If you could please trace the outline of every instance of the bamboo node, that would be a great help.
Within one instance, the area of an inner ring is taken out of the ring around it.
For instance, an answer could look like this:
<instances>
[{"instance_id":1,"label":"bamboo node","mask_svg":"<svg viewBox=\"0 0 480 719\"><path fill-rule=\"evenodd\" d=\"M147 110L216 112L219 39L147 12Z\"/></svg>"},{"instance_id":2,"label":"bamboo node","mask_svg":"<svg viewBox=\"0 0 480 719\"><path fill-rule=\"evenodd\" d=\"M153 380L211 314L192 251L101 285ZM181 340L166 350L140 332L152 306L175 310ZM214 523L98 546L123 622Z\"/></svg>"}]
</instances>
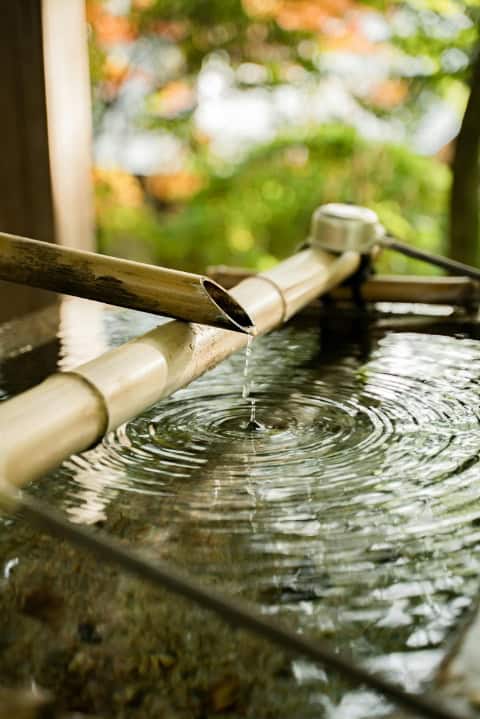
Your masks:
<instances>
[{"instance_id":1,"label":"bamboo node","mask_svg":"<svg viewBox=\"0 0 480 719\"><path fill-rule=\"evenodd\" d=\"M284 293L278 284L274 280L269 277L265 276L261 274L257 274L256 278L264 281L271 285L277 292L279 296L281 301L282 311L280 322L279 324L282 324L287 321L288 317L288 308Z\"/></svg>"}]
</instances>

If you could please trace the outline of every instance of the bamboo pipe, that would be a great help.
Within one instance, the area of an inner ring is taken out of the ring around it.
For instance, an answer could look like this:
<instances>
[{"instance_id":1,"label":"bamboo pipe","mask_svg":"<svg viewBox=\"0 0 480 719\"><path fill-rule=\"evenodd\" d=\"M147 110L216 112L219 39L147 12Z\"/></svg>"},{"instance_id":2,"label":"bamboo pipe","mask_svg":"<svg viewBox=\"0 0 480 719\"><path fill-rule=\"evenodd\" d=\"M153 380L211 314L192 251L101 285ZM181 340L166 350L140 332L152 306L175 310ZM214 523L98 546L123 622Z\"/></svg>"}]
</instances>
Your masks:
<instances>
[{"instance_id":1,"label":"bamboo pipe","mask_svg":"<svg viewBox=\"0 0 480 719\"><path fill-rule=\"evenodd\" d=\"M252 320L239 304L219 285L208 277L60 246L14 235L0 233L0 279L97 301L184 320L242 332L251 332L253 328Z\"/></svg>"},{"instance_id":2,"label":"bamboo pipe","mask_svg":"<svg viewBox=\"0 0 480 719\"><path fill-rule=\"evenodd\" d=\"M73 372L54 374L36 387L0 405L0 477L13 484L22 485L52 469L73 453L81 452L95 444L103 435L196 378L247 343L247 335L200 325L171 321L138 338L79 367ZM351 251L337 257L322 250L305 249L269 271L240 283L232 292L234 298L247 308L260 334L269 332L321 293L326 292L356 271L360 263L360 254Z\"/></svg>"},{"instance_id":3,"label":"bamboo pipe","mask_svg":"<svg viewBox=\"0 0 480 719\"><path fill-rule=\"evenodd\" d=\"M480 287L478 283L466 277L432 277L393 275L377 275L361 283L361 297L366 302L391 302L460 305L466 305L478 303L480 299ZM209 276L228 290L244 279L254 276L254 272L246 269L223 266L212 266L206 271ZM344 286L334 287L330 294L333 299L339 301L349 301L353 299L351 288Z\"/></svg>"},{"instance_id":4,"label":"bamboo pipe","mask_svg":"<svg viewBox=\"0 0 480 719\"><path fill-rule=\"evenodd\" d=\"M480 288L478 283L466 277L423 277L378 275L364 282L360 289L362 299L366 302L393 302L456 305L464 306L478 303L480 298ZM338 301L352 299L351 287L338 287L332 293L332 297Z\"/></svg>"}]
</instances>

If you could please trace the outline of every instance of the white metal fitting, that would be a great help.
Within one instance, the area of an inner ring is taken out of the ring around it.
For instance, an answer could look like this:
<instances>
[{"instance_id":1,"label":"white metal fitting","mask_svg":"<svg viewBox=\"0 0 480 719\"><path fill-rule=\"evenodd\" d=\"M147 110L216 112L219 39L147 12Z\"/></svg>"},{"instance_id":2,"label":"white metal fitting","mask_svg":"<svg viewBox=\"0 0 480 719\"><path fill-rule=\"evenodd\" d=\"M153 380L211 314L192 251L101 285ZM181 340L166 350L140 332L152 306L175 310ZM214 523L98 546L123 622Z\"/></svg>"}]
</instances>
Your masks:
<instances>
[{"instance_id":1,"label":"white metal fitting","mask_svg":"<svg viewBox=\"0 0 480 719\"><path fill-rule=\"evenodd\" d=\"M312 217L311 228L309 243L312 247L339 253L350 251L367 254L381 241L385 234L385 229L381 224L376 213L366 207L354 205L337 203L330 203L321 206L316 209Z\"/></svg>"}]
</instances>

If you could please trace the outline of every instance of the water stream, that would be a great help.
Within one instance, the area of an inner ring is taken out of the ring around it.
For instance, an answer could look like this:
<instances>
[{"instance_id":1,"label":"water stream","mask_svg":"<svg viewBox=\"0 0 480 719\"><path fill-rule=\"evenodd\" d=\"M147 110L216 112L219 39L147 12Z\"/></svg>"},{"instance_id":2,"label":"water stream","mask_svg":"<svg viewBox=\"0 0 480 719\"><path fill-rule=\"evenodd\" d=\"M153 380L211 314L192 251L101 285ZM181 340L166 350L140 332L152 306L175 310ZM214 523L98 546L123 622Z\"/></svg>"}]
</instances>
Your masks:
<instances>
[{"instance_id":1,"label":"water stream","mask_svg":"<svg viewBox=\"0 0 480 719\"><path fill-rule=\"evenodd\" d=\"M121 531L109 519L113 513L126 517L121 536L128 536L128 519L144 528L136 541L202 579L219 585L224 591L255 602L259 607L314 637L324 638L416 691L441 660L448 635L478 591L480 571L480 341L468 338L416 332L392 332L355 326L346 334L304 319L267 338L256 339L253 360L250 346L211 372L105 438L99 447L67 461L51 478L37 484L34 490L61 508L75 521L103 524L113 533ZM294 684L307 689L309 709L297 716L368 717L386 711L383 702L366 691L338 689L322 670L296 659L291 665ZM108 344L130 334L136 316L115 312L104 319ZM8 527L2 532L5 562L10 562Z\"/></svg>"},{"instance_id":2,"label":"water stream","mask_svg":"<svg viewBox=\"0 0 480 719\"><path fill-rule=\"evenodd\" d=\"M245 350L245 360L243 374L242 399L247 400L250 394L250 378L249 374L251 353L252 354L253 335L248 336L247 344Z\"/></svg>"},{"instance_id":3,"label":"water stream","mask_svg":"<svg viewBox=\"0 0 480 719\"><path fill-rule=\"evenodd\" d=\"M249 336L247 342L245 353L245 361L243 375L242 400L250 402L250 415L248 420L245 425L246 431L260 431L264 429L264 427L256 418L256 399L250 395L251 387L250 367L253 341L253 336Z\"/></svg>"}]
</instances>

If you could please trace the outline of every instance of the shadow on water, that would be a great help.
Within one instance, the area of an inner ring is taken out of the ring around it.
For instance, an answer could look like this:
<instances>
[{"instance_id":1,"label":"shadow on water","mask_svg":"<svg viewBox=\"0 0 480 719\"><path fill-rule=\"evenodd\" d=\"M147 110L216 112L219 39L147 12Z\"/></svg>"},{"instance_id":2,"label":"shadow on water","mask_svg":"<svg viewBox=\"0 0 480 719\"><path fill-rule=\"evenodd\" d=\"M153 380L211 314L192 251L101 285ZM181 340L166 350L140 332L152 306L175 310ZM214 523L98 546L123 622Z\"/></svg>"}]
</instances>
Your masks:
<instances>
[{"instance_id":1,"label":"shadow on water","mask_svg":"<svg viewBox=\"0 0 480 719\"><path fill-rule=\"evenodd\" d=\"M56 338L48 343L4 360L0 367L2 391L9 396L20 393L41 382L57 370L60 348L60 340Z\"/></svg>"}]
</instances>

